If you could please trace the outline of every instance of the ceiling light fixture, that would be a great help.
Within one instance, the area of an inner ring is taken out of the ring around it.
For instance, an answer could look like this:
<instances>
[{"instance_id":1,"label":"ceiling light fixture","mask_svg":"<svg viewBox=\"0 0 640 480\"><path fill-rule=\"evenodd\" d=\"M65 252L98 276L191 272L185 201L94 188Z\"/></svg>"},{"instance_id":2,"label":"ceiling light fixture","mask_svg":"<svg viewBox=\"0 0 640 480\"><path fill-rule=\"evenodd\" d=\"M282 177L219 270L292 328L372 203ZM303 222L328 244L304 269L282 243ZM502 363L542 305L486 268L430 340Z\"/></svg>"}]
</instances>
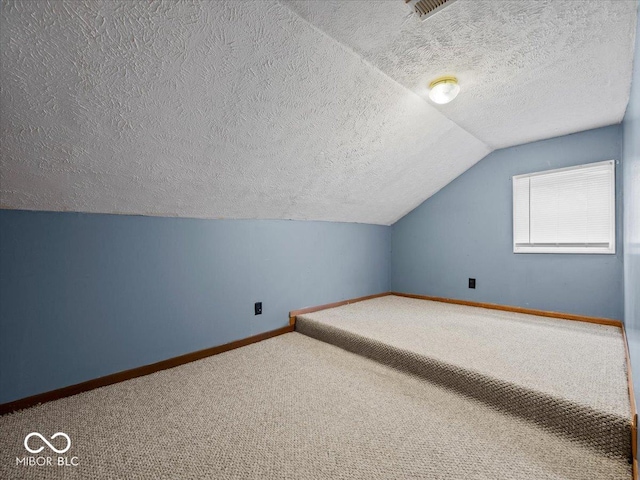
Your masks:
<instances>
[{"instance_id":1,"label":"ceiling light fixture","mask_svg":"<svg viewBox=\"0 0 640 480\"><path fill-rule=\"evenodd\" d=\"M445 104L451 102L458 94L460 90L460 86L459 86L456 78L451 76L441 77L431 82L429 86L429 97L434 103L441 104Z\"/></svg>"}]
</instances>

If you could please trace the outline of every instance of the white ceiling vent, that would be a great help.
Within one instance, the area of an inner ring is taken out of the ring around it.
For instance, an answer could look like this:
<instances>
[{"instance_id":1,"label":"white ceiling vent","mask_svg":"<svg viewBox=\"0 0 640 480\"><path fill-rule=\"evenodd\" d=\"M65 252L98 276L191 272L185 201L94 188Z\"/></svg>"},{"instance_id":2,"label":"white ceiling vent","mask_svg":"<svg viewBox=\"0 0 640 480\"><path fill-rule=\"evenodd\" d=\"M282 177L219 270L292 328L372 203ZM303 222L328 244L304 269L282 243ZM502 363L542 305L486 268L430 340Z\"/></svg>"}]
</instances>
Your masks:
<instances>
[{"instance_id":1,"label":"white ceiling vent","mask_svg":"<svg viewBox=\"0 0 640 480\"><path fill-rule=\"evenodd\" d=\"M421 20L424 20L440 11L445 7L455 2L457 0L405 0L405 3L408 4L412 11L416 13Z\"/></svg>"}]
</instances>

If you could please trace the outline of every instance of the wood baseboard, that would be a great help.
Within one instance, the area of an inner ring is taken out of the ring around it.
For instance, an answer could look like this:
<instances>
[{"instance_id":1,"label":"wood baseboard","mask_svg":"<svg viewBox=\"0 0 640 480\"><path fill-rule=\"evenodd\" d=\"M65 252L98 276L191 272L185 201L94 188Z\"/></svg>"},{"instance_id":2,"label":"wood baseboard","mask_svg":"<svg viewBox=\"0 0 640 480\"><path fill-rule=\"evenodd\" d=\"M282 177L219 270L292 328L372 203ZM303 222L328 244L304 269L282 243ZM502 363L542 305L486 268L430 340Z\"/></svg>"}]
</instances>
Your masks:
<instances>
[{"instance_id":1,"label":"wood baseboard","mask_svg":"<svg viewBox=\"0 0 640 480\"><path fill-rule=\"evenodd\" d=\"M362 301L385 296L393 294L390 292L384 292L382 293L355 298L333 303L316 306L290 311L289 316L289 320L290 326L295 326L296 316L304 314L341 306Z\"/></svg>"},{"instance_id":2,"label":"wood baseboard","mask_svg":"<svg viewBox=\"0 0 640 480\"><path fill-rule=\"evenodd\" d=\"M499 310L570 320L587 322L618 327L622 329L626 351L628 384L632 413L632 436L633 476L634 480L638 480L637 443L638 419L634 395L630 360L626 335L622 322L610 319L547 311L454 299L396 292L386 292L292 311L289 314L290 325L222 345L201 350L147 365L109 375L95 379L6 403L0 405L0 415L55 400L67 397L91 390L178 366L201 359L268 339L280 335L294 331L296 316L380 297L391 295Z\"/></svg>"},{"instance_id":3,"label":"wood baseboard","mask_svg":"<svg viewBox=\"0 0 640 480\"><path fill-rule=\"evenodd\" d=\"M393 295L411 298L463 305L519 313L529 314L539 316L591 323L618 327L622 328L622 321L607 318L595 317L558 312L533 309L520 307L470 301L447 298L396 292L389 292Z\"/></svg>"},{"instance_id":4,"label":"wood baseboard","mask_svg":"<svg viewBox=\"0 0 640 480\"><path fill-rule=\"evenodd\" d=\"M178 366L228 351L258 342L293 331L293 326L289 325L278 329L273 330L218 346L205 349L168 359L155 363L120 372L80 383L6 403L0 405L0 415L70 396L105 386L128 380Z\"/></svg>"}]
</instances>

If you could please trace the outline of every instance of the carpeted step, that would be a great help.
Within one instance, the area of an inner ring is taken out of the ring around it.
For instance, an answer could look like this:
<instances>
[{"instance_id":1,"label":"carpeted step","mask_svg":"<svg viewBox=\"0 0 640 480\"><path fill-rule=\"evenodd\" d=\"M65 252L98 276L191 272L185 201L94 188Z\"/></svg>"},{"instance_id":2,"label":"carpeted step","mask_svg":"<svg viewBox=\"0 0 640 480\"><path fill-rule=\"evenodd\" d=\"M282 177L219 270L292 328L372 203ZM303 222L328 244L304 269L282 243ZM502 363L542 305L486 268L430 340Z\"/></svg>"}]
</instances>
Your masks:
<instances>
[{"instance_id":1,"label":"carpeted step","mask_svg":"<svg viewBox=\"0 0 640 480\"><path fill-rule=\"evenodd\" d=\"M517 417L506 415L475 400L326 343L295 333L290 333L215 356L0 417L0 479L98 479L102 478L153 479L334 479L355 480L420 479L457 480L631 480L631 467L624 459L611 457L545 431ZM40 432L47 437L61 429L73 440L66 456L78 459L77 467L18 466L15 459L27 456L22 440L28 432Z\"/></svg>"},{"instance_id":2,"label":"carpeted step","mask_svg":"<svg viewBox=\"0 0 640 480\"><path fill-rule=\"evenodd\" d=\"M619 328L559 320L390 296L299 316L296 320L296 331L401 370L485 403L499 410L535 423L546 429L609 455L631 458L631 417L626 380L626 362L621 335L617 338ZM549 365L532 372L530 363L547 361ZM590 381L587 385L576 386L576 381ZM484 358L489 351L495 358L488 361ZM509 363L509 368L500 368L503 362Z\"/></svg>"}]
</instances>

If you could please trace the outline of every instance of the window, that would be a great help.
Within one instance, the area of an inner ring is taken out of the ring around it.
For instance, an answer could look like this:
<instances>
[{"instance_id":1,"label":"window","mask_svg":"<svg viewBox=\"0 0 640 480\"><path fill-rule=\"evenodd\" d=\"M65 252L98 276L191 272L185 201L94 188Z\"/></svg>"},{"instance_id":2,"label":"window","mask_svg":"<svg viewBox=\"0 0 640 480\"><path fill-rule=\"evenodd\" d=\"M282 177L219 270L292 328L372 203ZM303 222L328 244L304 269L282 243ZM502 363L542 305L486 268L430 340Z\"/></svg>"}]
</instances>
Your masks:
<instances>
[{"instance_id":1,"label":"window","mask_svg":"<svg viewBox=\"0 0 640 480\"><path fill-rule=\"evenodd\" d=\"M514 253L615 253L615 162L611 160L601 162L517 176L513 176L513 237Z\"/></svg>"}]
</instances>

